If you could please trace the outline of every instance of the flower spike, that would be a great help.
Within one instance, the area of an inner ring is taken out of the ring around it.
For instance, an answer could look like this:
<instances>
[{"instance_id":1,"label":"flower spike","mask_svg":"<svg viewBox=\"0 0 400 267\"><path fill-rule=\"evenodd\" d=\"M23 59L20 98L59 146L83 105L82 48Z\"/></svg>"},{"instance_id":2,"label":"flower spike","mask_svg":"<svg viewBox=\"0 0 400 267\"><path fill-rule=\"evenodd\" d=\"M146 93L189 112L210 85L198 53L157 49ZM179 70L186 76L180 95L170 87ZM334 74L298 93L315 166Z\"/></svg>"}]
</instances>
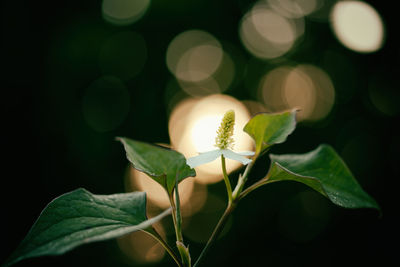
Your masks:
<instances>
[{"instance_id":1,"label":"flower spike","mask_svg":"<svg viewBox=\"0 0 400 267\"><path fill-rule=\"evenodd\" d=\"M232 110L230 110L225 113L220 126L217 132L216 142L215 146L222 150L223 149L228 149L228 148L232 149L233 147L234 140L233 139L233 135L235 120L235 112Z\"/></svg>"},{"instance_id":2,"label":"flower spike","mask_svg":"<svg viewBox=\"0 0 400 267\"><path fill-rule=\"evenodd\" d=\"M200 165L215 161L218 157L223 156L226 158L238 161L244 165L249 164L252 160L245 157L246 156L252 156L255 154L253 151L249 151L235 152L231 150L234 144L233 133L235 121L235 114L233 110L230 110L225 113L220 126L217 132L216 142L215 145L218 149L202 153L197 156L192 157L187 159L187 163L192 169Z\"/></svg>"}]
</instances>

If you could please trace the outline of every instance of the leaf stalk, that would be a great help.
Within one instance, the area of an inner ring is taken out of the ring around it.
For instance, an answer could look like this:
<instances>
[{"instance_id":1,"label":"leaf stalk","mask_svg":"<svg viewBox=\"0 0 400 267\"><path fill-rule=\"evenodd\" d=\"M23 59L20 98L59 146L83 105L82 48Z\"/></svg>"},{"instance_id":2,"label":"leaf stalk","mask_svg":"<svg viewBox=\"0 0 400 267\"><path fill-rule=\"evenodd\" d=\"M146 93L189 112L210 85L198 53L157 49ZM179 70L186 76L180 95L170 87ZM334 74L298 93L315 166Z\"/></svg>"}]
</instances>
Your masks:
<instances>
[{"instance_id":1,"label":"leaf stalk","mask_svg":"<svg viewBox=\"0 0 400 267\"><path fill-rule=\"evenodd\" d=\"M233 200L232 193L232 189L229 178L227 173L226 166L225 158L222 154L221 156L221 162L222 166L223 176L227 191L228 199L228 206L232 204Z\"/></svg>"}]
</instances>

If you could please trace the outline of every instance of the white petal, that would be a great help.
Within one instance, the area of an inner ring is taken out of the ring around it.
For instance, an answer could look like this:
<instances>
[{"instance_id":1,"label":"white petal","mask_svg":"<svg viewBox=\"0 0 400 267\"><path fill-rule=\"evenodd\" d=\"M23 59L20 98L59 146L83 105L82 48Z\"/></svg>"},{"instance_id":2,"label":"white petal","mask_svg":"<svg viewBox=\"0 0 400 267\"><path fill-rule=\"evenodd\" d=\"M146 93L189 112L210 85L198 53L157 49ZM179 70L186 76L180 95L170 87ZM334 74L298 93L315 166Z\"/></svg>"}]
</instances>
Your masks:
<instances>
[{"instance_id":1,"label":"white petal","mask_svg":"<svg viewBox=\"0 0 400 267\"><path fill-rule=\"evenodd\" d=\"M187 159L187 165L188 165L192 168L196 167L200 165L208 163L215 160L216 159L220 156L222 155L222 150L218 150L220 149L202 153L197 156L193 157Z\"/></svg>"},{"instance_id":2,"label":"white petal","mask_svg":"<svg viewBox=\"0 0 400 267\"><path fill-rule=\"evenodd\" d=\"M251 156L255 155L255 152L253 151L242 151L238 152L234 152L234 153L244 156Z\"/></svg>"},{"instance_id":3,"label":"white petal","mask_svg":"<svg viewBox=\"0 0 400 267\"><path fill-rule=\"evenodd\" d=\"M246 158L238 153L234 152L230 150L221 150L223 155L227 158L241 162L244 165L250 164L249 163L253 160Z\"/></svg>"}]
</instances>

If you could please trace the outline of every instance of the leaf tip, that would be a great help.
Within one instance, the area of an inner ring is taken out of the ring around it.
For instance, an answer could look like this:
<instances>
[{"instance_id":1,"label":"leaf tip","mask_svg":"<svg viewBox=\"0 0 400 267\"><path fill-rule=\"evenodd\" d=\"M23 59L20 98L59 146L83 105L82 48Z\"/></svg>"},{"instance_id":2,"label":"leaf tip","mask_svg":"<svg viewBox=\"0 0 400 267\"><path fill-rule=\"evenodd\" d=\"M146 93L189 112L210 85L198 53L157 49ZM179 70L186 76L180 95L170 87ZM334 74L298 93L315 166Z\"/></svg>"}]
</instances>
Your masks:
<instances>
[{"instance_id":1,"label":"leaf tip","mask_svg":"<svg viewBox=\"0 0 400 267\"><path fill-rule=\"evenodd\" d=\"M123 137L117 136L116 138L115 136L115 141L123 143L125 142L125 138Z\"/></svg>"}]
</instances>

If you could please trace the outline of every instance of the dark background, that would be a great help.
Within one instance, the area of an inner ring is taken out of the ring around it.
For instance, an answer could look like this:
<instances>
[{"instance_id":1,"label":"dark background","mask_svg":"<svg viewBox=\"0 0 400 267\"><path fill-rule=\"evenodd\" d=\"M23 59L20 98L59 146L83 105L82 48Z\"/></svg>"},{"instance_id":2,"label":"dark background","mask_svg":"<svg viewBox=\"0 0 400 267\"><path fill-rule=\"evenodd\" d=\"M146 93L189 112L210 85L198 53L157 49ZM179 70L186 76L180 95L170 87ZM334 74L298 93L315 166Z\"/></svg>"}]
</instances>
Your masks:
<instances>
[{"instance_id":1,"label":"dark background","mask_svg":"<svg viewBox=\"0 0 400 267\"><path fill-rule=\"evenodd\" d=\"M123 176L127 163L121 145L114 141L114 136L126 136L143 141L168 143L168 98L165 92L166 84L172 77L165 64L165 53L169 43L177 34L193 28L207 31L220 39L227 40L238 47L240 55L249 61L252 57L241 45L237 32L238 22L254 1L235 0L231 1L153 1L149 10L143 18L130 26L118 27L106 23L101 16L101 1L1 1L1 8L1 126L2 178L1 194L2 247L0 261L4 261L18 245L46 204L55 197L82 186L95 194L109 194L124 191ZM399 72L398 11L386 1L366 1L374 6L383 18L386 30L386 40L382 49L372 54L362 54L345 49L334 37L328 23L306 20L306 36L290 57L293 62L314 64L324 69L332 77L337 96L334 108L328 118L316 124L300 124L285 144L273 148L273 153L301 153L312 150L320 143L330 143L345 160L362 186L382 207L383 217L370 210L347 210L332 205L328 201L299 184L284 183L259 190L247 198L236 211L230 233L220 240L204 261L204 266L331 266L347 264L376 264L389 267L395 261L397 226L393 220L397 209L394 184L399 177L398 152L400 145L396 128L398 121L400 93L398 83ZM102 75L98 65L97 58L100 42L112 34L123 30L132 30L141 34L146 41L148 57L143 70L126 84L130 94L130 110L124 122L115 130L96 133L85 121L82 114L81 103L85 88ZM130 266L113 240L80 247L60 257L45 257L23 261L15 266ZM300 194L307 194L309 198L329 211L322 222L303 216L297 200ZM392 114L384 114L374 107L369 98L367 87L378 82ZM346 58L352 66L330 65L321 60L327 49L332 49ZM244 85L239 82L225 92L241 100L254 98L252 93L242 89ZM196 259L203 245L191 241L192 256ZM173 262L166 256L159 266L173 266ZM256 166L260 174L264 171L260 166ZM259 61L262 66L270 63Z\"/></svg>"}]
</instances>

